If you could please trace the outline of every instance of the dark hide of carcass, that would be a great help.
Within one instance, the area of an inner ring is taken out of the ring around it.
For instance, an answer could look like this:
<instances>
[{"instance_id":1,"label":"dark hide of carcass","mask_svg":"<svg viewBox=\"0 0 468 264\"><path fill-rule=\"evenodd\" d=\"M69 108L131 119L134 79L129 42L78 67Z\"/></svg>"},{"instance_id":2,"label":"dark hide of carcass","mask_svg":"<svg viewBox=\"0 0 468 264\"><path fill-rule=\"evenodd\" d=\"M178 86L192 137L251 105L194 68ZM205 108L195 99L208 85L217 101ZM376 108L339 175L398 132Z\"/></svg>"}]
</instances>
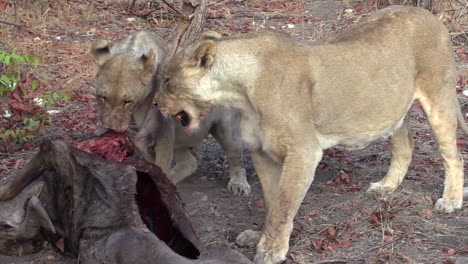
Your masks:
<instances>
[{"instance_id":1,"label":"dark hide of carcass","mask_svg":"<svg viewBox=\"0 0 468 264\"><path fill-rule=\"evenodd\" d=\"M236 251L226 248L205 248L201 246L174 187L165 177L159 168L140 159L123 162L111 162L80 150L62 141L44 141L39 151L9 183L0 188L0 207L0 238L26 240L39 236L54 243L62 237L65 251L78 258L78 262L84 264L102 264L106 263L127 264L199 264L243 264L252 263L244 256ZM1 214L14 206L25 211L15 216L16 222L8 220L10 216Z\"/></svg>"}]
</instances>

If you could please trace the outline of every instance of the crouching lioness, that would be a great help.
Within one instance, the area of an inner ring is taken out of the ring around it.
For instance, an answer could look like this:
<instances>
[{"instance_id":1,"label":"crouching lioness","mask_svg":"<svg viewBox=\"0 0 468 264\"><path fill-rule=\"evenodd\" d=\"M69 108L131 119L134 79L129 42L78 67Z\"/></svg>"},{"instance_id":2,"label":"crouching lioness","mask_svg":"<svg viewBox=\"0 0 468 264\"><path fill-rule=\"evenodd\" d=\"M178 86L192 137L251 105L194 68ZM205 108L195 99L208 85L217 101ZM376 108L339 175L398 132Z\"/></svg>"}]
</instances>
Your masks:
<instances>
[{"instance_id":1,"label":"crouching lioness","mask_svg":"<svg viewBox=\"0 0 468 264\"><path fill-rule=\"evenodd\" d=\"M437 210L451 212L462 207L463 191L463 170L462 159L456 144L457 123L468 133L456 98L454 63L450 36L443 24L427 11L419 8L390 7L377 12L352 28L321 43L310 45L296 40L284 34L272 33L254 33L213 40L205 40L190 46L173 58L168 67L166 84L155 97L164 115L184 115L189 128L197 128L200 119L212 109L223 105L241 109L241 128L244 139L252 151L252 158L262 186L267 214L262 233L246 231L238 235L237 242L241 244L257 243L256 263L278 263L286 259L289 237L293 227L293 219L314 177L314 172L324 149L339 145L350 149L363 147L376 139L392 135L392 159L388 173L381 181L372 184L369 190L384 194L393 192L403 180L412 156L413 140L409 130L408 112L414 100L419 100L428 117L444 161L446 177L443 195L435 205Z\"/></svg>"},{"instance_id":2,"label":"crouching lioness","mask_svg":"<svg viewBox=\"0 0 468 264\"><path fill-rule=\"evenodd\" d=\"M197 132L188 131L171 118L165 119L156 107L152 106L152 101L155 93L162 80L159 72L168 52L168 45L165 40L151 32L142 31L131 35L124 39L113 44L111 48L107 40L98 40L91 49L91 53L97 65L98 69L94 82L94 86L96 90L98 121L103 128L120 132L128 131L133 132L137 131L135 143L138 149L148 161L156 164L165 172L170 180L175 184L191 174L197 169L199 159L192 149L201 144L210 132L220 144L226 155L230 168L230 181L227 188L236 194L250 194L250 189L242 162L242 145L239 126L240 114L235 111L221 110L210 113L204 121L200 122L200 128Z\"/></svg>"}]
</instances>

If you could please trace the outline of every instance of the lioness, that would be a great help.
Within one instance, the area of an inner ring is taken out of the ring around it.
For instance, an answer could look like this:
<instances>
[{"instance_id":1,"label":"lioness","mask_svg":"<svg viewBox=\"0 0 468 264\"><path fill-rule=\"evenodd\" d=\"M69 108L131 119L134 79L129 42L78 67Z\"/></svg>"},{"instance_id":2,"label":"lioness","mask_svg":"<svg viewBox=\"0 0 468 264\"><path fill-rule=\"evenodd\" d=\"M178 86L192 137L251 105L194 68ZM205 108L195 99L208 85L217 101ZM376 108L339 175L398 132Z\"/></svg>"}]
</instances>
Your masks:
<instances>
[{"instance_id":1,"label":"lioness","mask_svg":"<svg viewBox=\"0 0 468 264\"><path fill-rule=\"evenodd\" d=\"M144 131L135 135L137 148L149 162L155 163L165 172L170 180L175 184L194 172L198 165L199 159L193 151L194 147L201 144L210 132L220 144L226 155L230 168L230 180L227 188L234 193L241 195L250 193L250 187L247 181L242 162L242 148L239 125L240 115L235 111L221 110L211 113L200 124L201 129L196 132L188 131L172 119L165 119L157 109L151 104L154 94L161 81L161 76L158 71L168 52L168 46L165 40L153 33L143 31L134 34L116 43L110 48L108 41L102 39L95 42L91 50L91 54L97 64L98 70L94 82L94 86L96 90L98 119L103 128L121 132L128 131ZM148 145L155 147L148 150ZM149 143L146 138L149 132Z\"/></svg>"},{"instance_id":2,"label":"lioness","mask_svg":"<svg viewBox=\"0 0 468 264\"><path fill-rule=\"evenodd\" d=\"M163 114L168 116L181 115L188 120L187 127L194 129L199 125L199 120L211 110L222 105L241 109L241 127L243 138L252 152L252 158L262 186L266 210L266 220L262 233L247 230L237 237L238 244L250 244L258 241L255 263L278 263L285 260L289 245L289 237L293 227L293 219L314 177L314 172L322 156L323 150L337 145L351 149L364 147L374 140L392 135L392 158L388 174L380 181L372 184L369 190L383 194L393 192L402 181L412 157L413 140L409 130L409 110L414 100L418 99L427 115L436 138L446 169L444 195L436 202L435 209L449 213L461 208L463 192L463 163L456 144L457 123L468 133L456 96L454 63L451 40L447 30L439 20L424 9L408 7L391 7L379 11L348 30L320 43L308 44L296 40L285 34L271 33L251 33L214 40L205 40L191 45L174 57L168 66L166 83L154 98Z\"/></svg>"}]
</instances>

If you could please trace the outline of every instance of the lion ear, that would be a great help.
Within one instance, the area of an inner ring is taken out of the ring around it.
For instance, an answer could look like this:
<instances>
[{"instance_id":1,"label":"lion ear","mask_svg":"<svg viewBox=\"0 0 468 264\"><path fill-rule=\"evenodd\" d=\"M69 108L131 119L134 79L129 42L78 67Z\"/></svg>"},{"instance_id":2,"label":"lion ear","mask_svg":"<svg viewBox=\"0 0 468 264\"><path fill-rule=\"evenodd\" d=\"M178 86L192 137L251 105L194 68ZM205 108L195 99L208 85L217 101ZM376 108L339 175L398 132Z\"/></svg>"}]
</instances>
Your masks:
<instances>
[{"instance_id":1,"label":"lion ear","mask_svg":"<svg viewBox=\"0 0 468 264\"><path fill-rule=\"evenodd\" d=\"M216 54L217 50L217 48L216 43L212 40L203 40L197 49L194 54L194 58L197 62L197 66L207 69L211 67L211 66L214 62L214 58Z\"/></svg>"},{"instance_id":2,"label":"lion ear","mask_svg":"<svg viewBox=\"0 0 468 264\"><path fill-rule=\"evenodd\" d=\"M91 49L91 56L94 58L95 62L98 66L102 66L110 57L110 52L109 43L108 41L104 39L100 39L94 43Z\"/></svg>"},{"instance_id":3,"label":"lion ear","mask_svg":"<svg viewBox=\"0 0 468 264\"><path fill-rule=\"evenodd\" d=\"M149 83L149 81L151 81L156 65L155 66L156 59L156 55L154 51L150 50L147 54L143 54L140 58L140 60L143 66L142 74L142 78L145 83Z\"/></svg>"}]
</instances>

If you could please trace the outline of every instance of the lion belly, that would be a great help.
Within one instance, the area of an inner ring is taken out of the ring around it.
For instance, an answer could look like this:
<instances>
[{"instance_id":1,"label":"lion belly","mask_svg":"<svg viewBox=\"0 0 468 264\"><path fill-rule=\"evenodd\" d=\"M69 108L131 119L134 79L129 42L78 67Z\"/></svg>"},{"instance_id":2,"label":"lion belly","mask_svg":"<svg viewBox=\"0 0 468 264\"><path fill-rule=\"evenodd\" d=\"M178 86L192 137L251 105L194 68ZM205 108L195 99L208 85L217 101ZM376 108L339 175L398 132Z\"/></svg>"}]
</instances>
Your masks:
<instances>
[{"instance_id":1,"label":"lion belly","mask_svg":"<svg viewBox=\"0 0 468 264\"><path fill-rule=\"evenodd\" d=\"M401 127L405 117L403 116L399 121L389 126L385 129L376 131L369 131L366 133L362 133L351 136L342 135L336 134L325 134L317 133L317 138L322 149L327 149L332 147L336 147L341 149L352 150L361 149L365 147L375 140L386 139L392 135L397 129Z\"/></svg>"}]
</instances>

